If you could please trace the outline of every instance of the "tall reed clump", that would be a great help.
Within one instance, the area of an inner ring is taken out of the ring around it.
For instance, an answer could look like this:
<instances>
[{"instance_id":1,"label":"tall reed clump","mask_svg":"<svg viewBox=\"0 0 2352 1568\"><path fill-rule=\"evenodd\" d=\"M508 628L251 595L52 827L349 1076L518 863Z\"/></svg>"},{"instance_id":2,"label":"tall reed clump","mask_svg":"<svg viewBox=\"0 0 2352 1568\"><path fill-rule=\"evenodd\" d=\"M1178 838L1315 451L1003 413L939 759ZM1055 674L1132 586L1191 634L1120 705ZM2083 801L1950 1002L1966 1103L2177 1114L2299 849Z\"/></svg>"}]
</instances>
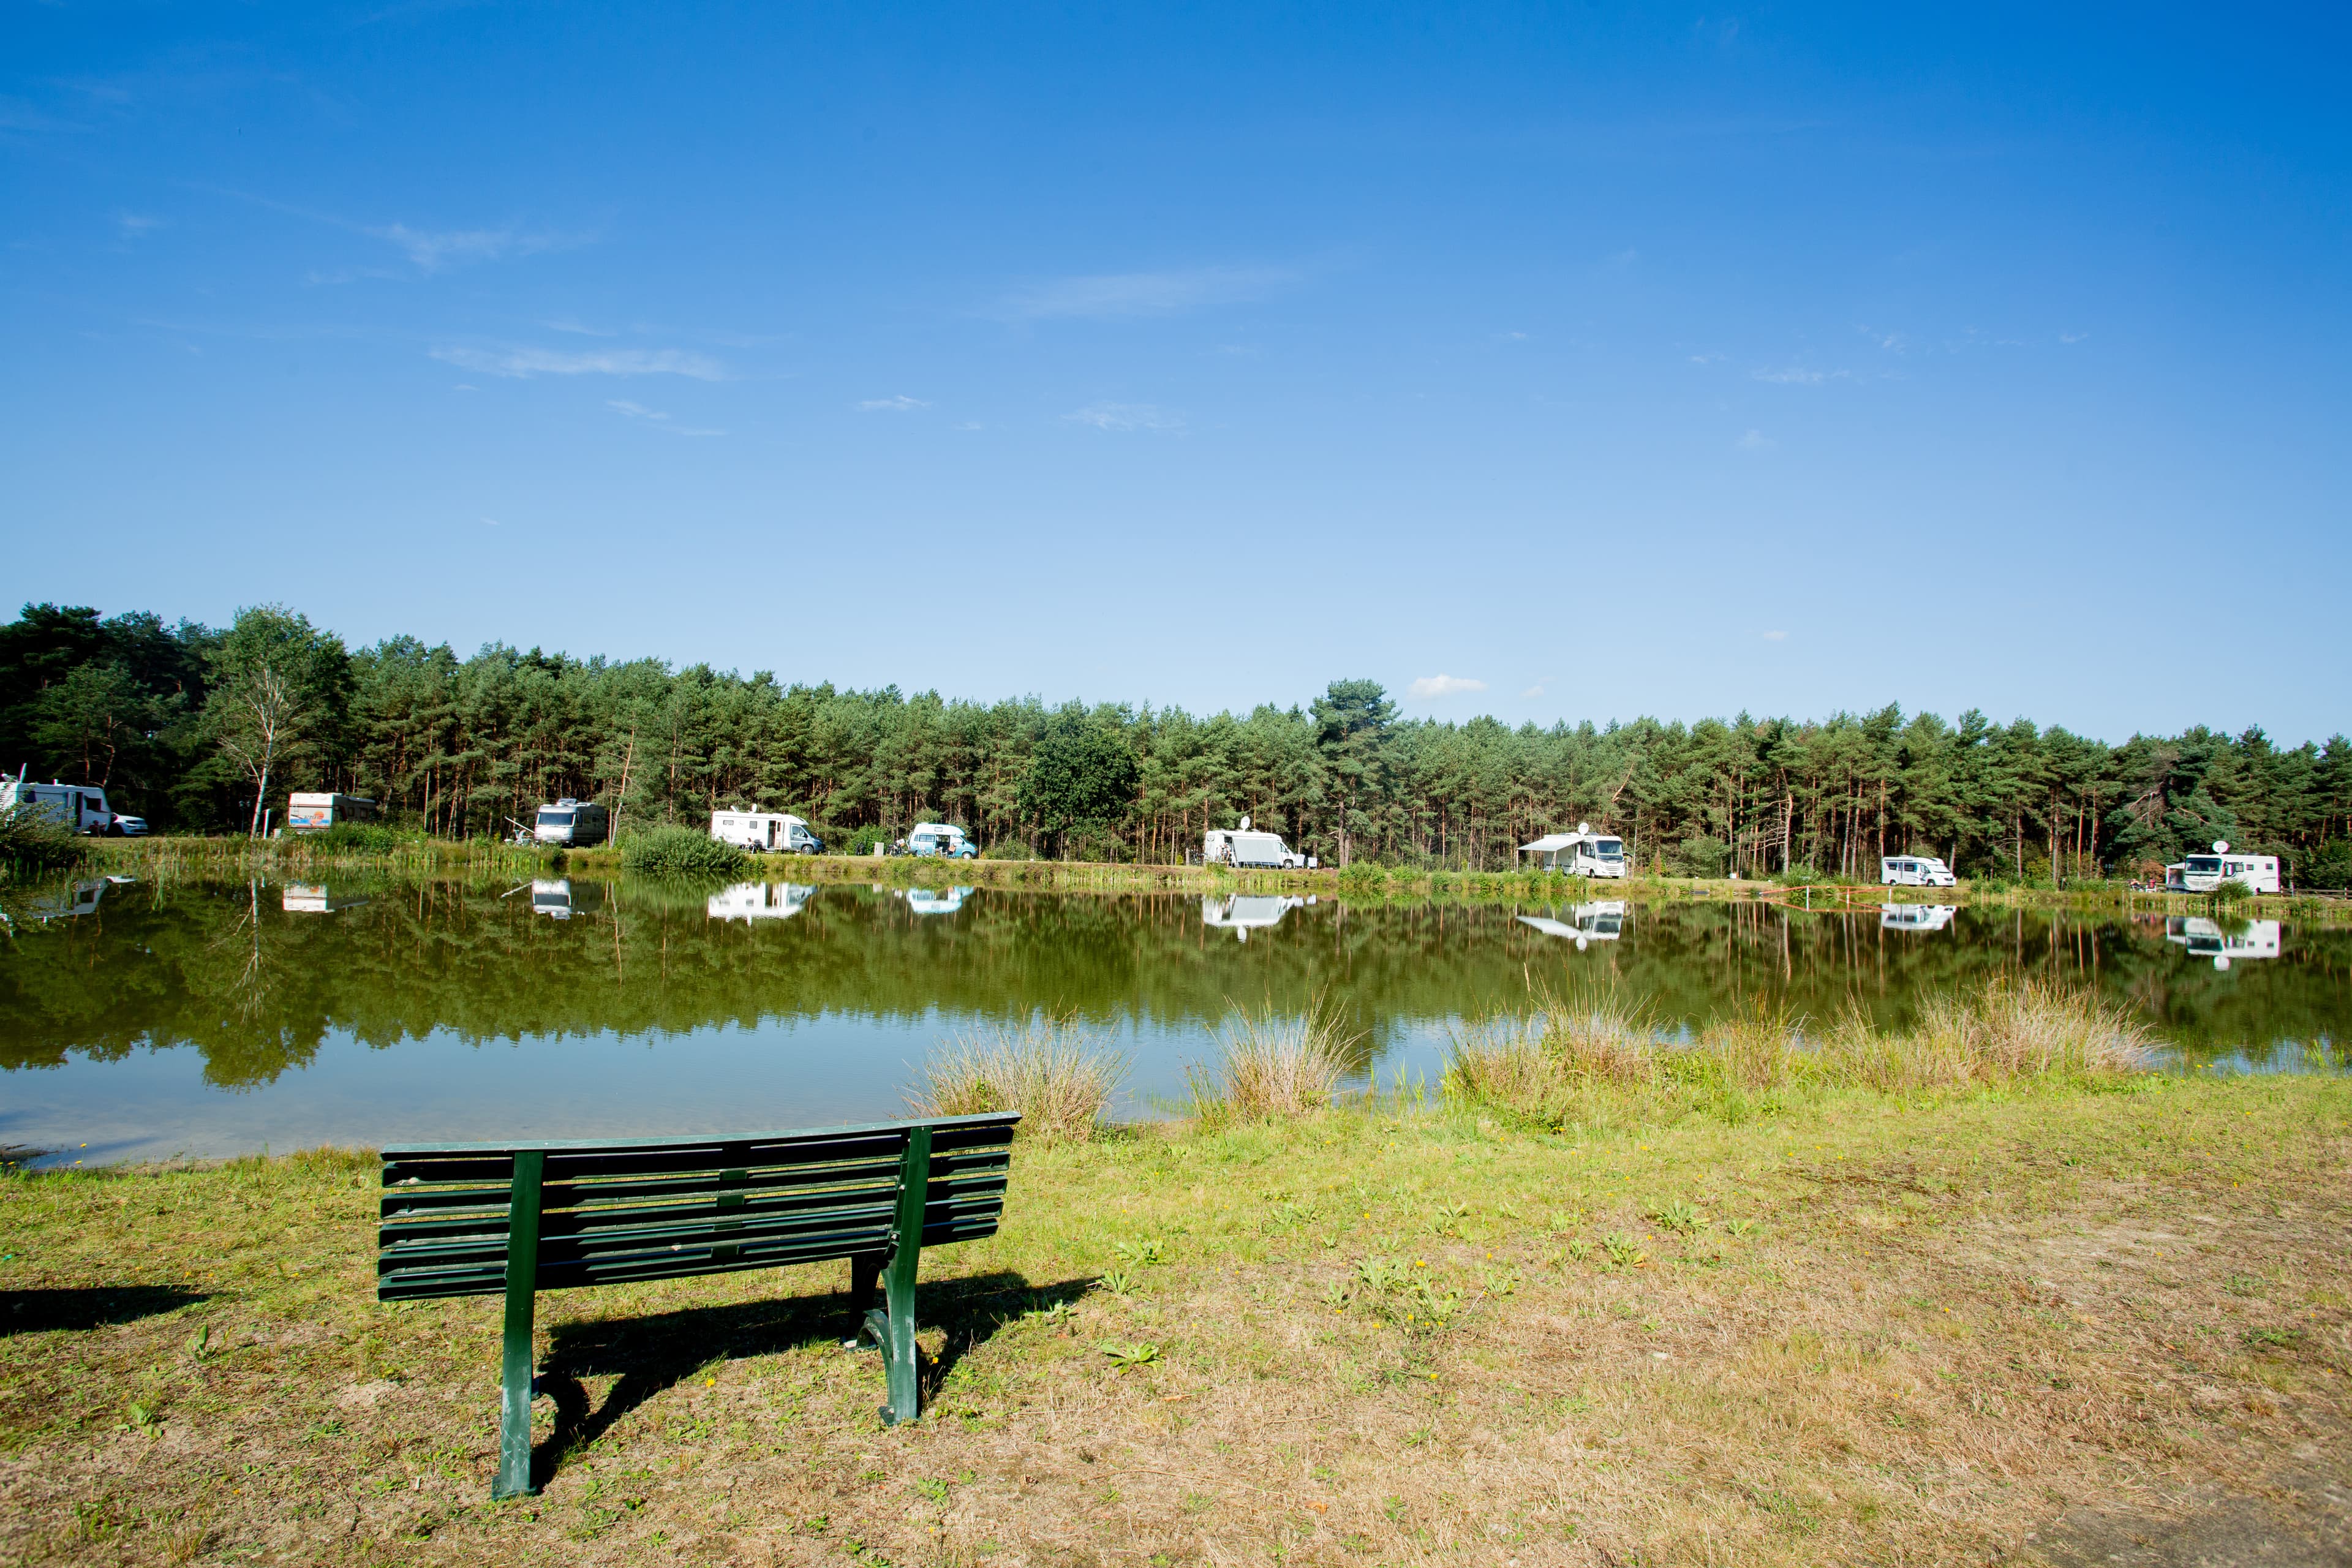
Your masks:
<instances>
[{"instance_id":1,"label":"tall reed clump","mask_svg":"<svg viewBox=\"0 0 2352 1568\"><path fill-rule=\"evenodd\" d=\"M1071 1015L1035 1014L1014 1024L994 1024L950 1037L924 1066L922 1081L907 1094L908 1104L920 1116L949 1116L1013 1110L1022 1114L1021 1134L1047 1141L1087 1141L1094 1136L1109 1104L1129 1073L1129 1065L1124 1054L1104 1047L1098 1034Z\"/></svg>"},{"instance_id":2,"label":"tall reed clump","mask_svg":"<svg viewBox=\"0 0 2352 1568\"><path fill-rule=\"evenodd\" d=\"M630 836L622 847L623 866L630 871L669 876L724 875L741 871L749 860L742 849L686 826L669 825Z\"/></svg>"},{"instance_id":3,"label":"tall reed clump","mask_svg":"<svg viewBox=\"0 0 2352 1568\"><path fill-rule=\"evenodd\" d=\"M1219 1061L1213 1070L1192 1065L1186 1068L1194 1115L1203 1122L1292 1115L1328 1108L1341 1080L1355 1063L1365 1033L1352 1024L1343 1008L1320 993L1297 1015L1278 1014L1270 1002L1255 1011L1233 1005L1218 1032Z\"/></svg>"},{"instance_id":4,"label":"tall reed clump","mask_svg":"<svg viewBox=\"0 0 2352 1568\"><path fill-rule=\"evenodd\" d=\"M1971 996L1931 996L1910 1028L1882 1028L1855 1007L1821 1035L1809 1035L1802 1020L1764 1006L1710 1021L1688 1044L1669 1042L1645 1010L1608 991L1568 997L1538 991L1529 1006L1456 1029L1444 1081L1447 1095L1537 1126L1601 1125L1622 1117L1702 1111L1737 1121L1756 1108L1754 1099L1808 1089L1850 1088L1900 1091L2054 1079L2088 1079L2145 1068L2151 1058L2145 1029L2126 1012L2093 996L2039 980L2004 980Z\"/></svg>"},{"instance_id":5,"label":"tall reed clump","mask_svg":"<svg viewBox=\"0 0 2352 1568\"><path fill-rule=\"evenodd\" d=\"M89 846L69 830L50 810L18 806L0 813L0 865L28 872L52 869L79 862L88 855Z\"/></svg>"}]
</instances>

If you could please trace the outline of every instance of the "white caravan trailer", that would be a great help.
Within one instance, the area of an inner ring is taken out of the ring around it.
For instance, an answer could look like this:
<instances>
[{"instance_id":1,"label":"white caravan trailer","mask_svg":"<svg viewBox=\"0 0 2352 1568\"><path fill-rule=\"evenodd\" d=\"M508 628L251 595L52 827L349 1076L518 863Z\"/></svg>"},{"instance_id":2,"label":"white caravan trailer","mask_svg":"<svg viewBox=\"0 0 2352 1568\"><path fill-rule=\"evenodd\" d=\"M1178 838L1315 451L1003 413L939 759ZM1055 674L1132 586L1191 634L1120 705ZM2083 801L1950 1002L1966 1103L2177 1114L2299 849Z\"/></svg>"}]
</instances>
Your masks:
<instances>
[{"instance_id":1,"label":"white caravan trailer","mask_svg":"<svg viewBox=\"0 0 2352 1568\"><path fill-rule=\"evenodd\" d=\"M19 779L0 781L0 813L17 810L47 812L75 834L117 836L120 832L103 790L100 786L32 783Z\"/></svg>"},{"instance_id":2,"label":"white caravan trailer","mask_svg":"<svg viewBox=\"0 0 2352 1568\"><path fill-rule=\"evenodd\" d=\"M1940 858L1927 856L1909 855L1882 858L1882 885L1927 886L1956 886L1956 878Z\"/></svg>"},{"instance_id":3,"label":"white caravan trailer","mask_svg":"<svg viewBox=\"0 0 2352 1568\"><path fill-rule=\"evenodd\" d=\"M2281 889L2277 857L2231 852L2227 840L2216 840L2210 855L2190 855L2182 862L2166 866L2166 888L2171 891L2210 892L2224 881L2238 881L2253 892L2278 893Z\"/></svg>"},{"instance_id":4,"label":"white caravan trailer","mask_svg":"<svg viewBox=\"0 0 2352 1568\"><path fill-rule=\"evenodd\" d=\"M709 897L707 910L709 919L725 921L742 920L748 922L766 919L784 919L799 913L816 889L814 886L749 881L730 886Z\"/></svg>"},{"instance_id":5,"label":"white caravan trailer","mask_svg":"<svg viewBox=\"0 0 2352 1568\"><path fill-rule=\"evenodd\" d=\"M593 802L564 797L554 803L541 804L536 815L533 836L537 843L571 847L588 847L604 842L609 832L609 814L604 806Z\"/></svg>"},{"instance_id":6,"label":"white caravan trailer","mask_svg":"<svg viewBox=\"0 0 2352 1568\"><path fill-rule=\"evenodd\" d=\"M933 823L920 823L911 828L905 841L906 851L912 856L971 859L976 858L976 850L962 829L955 826Z\"/></svg>"},{"instance_id":7,"label":"white caravan trailer","mask_svg":"<svg viewBox=\"0 0 2352 1568\"><path fill-rule=\"evenodd\" d=\"M1957 906L1913 904L1887 904L1881 907L1881 929L1927 931L1944 930L1957 914Z\"/></svg>"},{"instance_id":8,"label":"white caravan trailer","mask_svg":"<svg viewBox=\"0 0 2352 1568\"><path fill-rule=\"evenodd\" d=\"M1244 816L1237 829L1206 831L1202 854L1204 864L1237 868L1304 868L1314 865L1312 858L1290 850L1279 835L1253 828L1251 819Z\"/></svg>"},{"instance_id":9,"label":"white caravan trailer","mask_svg":"<svg viewBox=\"0 0 2352 1568\"><path fill-rule=\"evenodd\" d=\"M285 826L295 832L323 830L339 823L366 821L374 815L376 802L372 798L329 792L300 792L289 794Z\"/></svg>"},{"instance_id":10,"label":"white caravan trailer","mask_svg":"<svg viewBox=\"0 0 2352 1568\"><path fill-rule=\"evenodd\" d=\"M1621 837L1593 832L1589 823L1580 822L1574 833L1548 835L1520 847L1519 855L1535 855L1539 868L1588 877L1623 879L1627 874L1627 859Z\"/></svg>"},{"instance_id":11,"label":"white caravan trailer","mask_svg":"<svg viewBox=\"0 0 2352 1568\"><path fill-rule=\"evenodd\" d=\"M1224 897L1202 897L1201 915L1206 927L1232 930L1240 941L1246 942L1250 931L1268 929L1277 924L1290 910L1302 907L1311 900L1297 896L1236 894Z\"/></svg>"},{"instance_id":12,"label":"white caravan trailer","mask_svg":"<svg viewBox=\"0 0 2352 1568\"><path fill-rule=\"evenodd\" d=\"M1585 951L1593 941L1620 941L1625 926L1629 904L1624 900L1603 900L1571 906L1566 921L1549 916L1519 915L1518 921L1545 934L1573 941L1578 951Z\"/></svg>"},{"instance_id":13,"label":"white caravan trailer","mask_svg":"<svg viewBox=\"0 0 2352 1568\"><path fill-rule=\"evenodd\" d=\"M2227 971L2236 960L2277 958L2280 954L2282 925L2278 921L2254 920L2231 923L2238 929L2225 929L2221 922L2202 917L2169 917L2167 921L2166 940L2185 946L2191 956L2211 959L2214 969Z\"/></svg>"},{"instance_id":14,"label":"white caravan trailer","mask_svg":"<svg viewBox=\"0 0 2352 1568\"><path fill-rule=\"evenodd\" d=\"M804 820L790 814L721 811L712 813L710 837L754 853L819 853L824 847Z\"/></svg>"}]
</instances>

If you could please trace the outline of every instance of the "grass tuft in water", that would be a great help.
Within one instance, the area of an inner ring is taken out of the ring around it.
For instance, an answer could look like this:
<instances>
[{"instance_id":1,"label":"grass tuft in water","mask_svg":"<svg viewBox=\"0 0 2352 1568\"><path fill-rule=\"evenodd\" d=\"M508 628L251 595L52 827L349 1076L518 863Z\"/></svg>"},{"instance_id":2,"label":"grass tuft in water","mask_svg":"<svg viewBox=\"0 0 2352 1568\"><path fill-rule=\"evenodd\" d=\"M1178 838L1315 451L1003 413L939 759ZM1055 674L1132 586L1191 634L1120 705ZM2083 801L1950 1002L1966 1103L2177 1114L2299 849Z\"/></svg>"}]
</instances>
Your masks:
<instances>
[{"instance_id":1,"label":"grass tuft in water","mask_svg":"<svg viewBox=\"0 0 2352 1568\"><path fill-rule=\"evenodd\" d=\"M1328 1108L1340 1082L1352 1064L1363 1034L1327 994L1318 994L1301 1015L1280 1014L1269 1004L1255 1010L1234 1006L1217 1034L1221 1059L1213 1071L1196 1066L1187 1068L1194 1116L1204 1123L1298 1115Z\"/></svg>"},{"instance_id":2,"label":"grass tuft in water","mask_svg":"<svg viewBox=\"0 0 2352 1568\"><path fill-rule=\"evenodd\" d=\"M951 1037L924 1066L922 1081L906 1096L918 1114L943 1116L1015 1110L1022 1114L1021 1134L1047 1141L1087 1141L1096 1135L1105 1111L1129 1071L1125 1055L1104 1046L1097 1032L1071 1016L1038 1013L1016 1024L998 1024Z\"/></svg>"}]
</instances>

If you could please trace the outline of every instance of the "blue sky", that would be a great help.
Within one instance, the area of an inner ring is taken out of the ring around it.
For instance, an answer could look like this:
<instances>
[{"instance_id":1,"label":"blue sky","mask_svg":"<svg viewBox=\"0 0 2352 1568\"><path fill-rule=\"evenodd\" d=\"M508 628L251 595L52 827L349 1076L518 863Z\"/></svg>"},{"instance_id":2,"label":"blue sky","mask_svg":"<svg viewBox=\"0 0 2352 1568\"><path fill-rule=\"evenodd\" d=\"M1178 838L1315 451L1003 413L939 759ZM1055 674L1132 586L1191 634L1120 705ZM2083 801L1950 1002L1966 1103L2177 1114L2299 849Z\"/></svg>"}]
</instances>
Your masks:
<instances>
[{"instance_id":1,"label":"blue sky","mask_svg":"<svg viewBox=\"0 0 2352 1568\"><path fill-rule=\"evenodd\" d=\"M287 601L361 645L396 632L776 671L782 679L1242 708L1372 675L1418 713L1539 720L1978 706L2114 738L2200 722L2315 739L2346 727L2347 261L2347 20L2325 8L1643 8L609 6L317 4L298 6L11 5L0 56L0 439L6 595L226 621L241 603Z\"/></svg>"}]
</instances>

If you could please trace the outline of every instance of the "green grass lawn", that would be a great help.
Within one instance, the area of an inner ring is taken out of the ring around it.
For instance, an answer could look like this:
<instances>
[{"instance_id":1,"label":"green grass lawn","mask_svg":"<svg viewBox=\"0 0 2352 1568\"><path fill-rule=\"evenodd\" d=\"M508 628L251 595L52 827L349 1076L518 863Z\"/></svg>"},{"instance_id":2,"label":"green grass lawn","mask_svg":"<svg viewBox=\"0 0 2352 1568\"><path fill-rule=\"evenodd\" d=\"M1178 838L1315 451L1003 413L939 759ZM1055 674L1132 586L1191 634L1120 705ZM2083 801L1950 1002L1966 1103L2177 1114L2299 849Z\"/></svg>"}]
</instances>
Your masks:
<instances>
[{"instance_id":1,"label":"green grass lawn","mask_svg":"<svg viewBox=\"0 0 2352 1568\"><path fill-rule=\"evenodd\" d=\"M846 1264L541 1297L542 1496L491 1504L499 1302L483 1299L381 1307L373 1300L373 1162L331 1151L200 1168L11 1176L0 1182L0 1563L1596 1563L2070 1561L2094 1514L2158 1532L2229 1498L2277 1512L2280 1542L2326 1523L2296 1502L2347 1485L2347 1162L2352 1083L2336 1079L2139 1078L1910 1099L1843 1089L1759 1104L1738 1125L1696 1117L1601 1135L1531 1135L1457 1112L1390 1105L1208 1131L1182 1126L1018 1149L1001 1235L925 1255L921 1312L934 1368L924 1422L883 1427L879 1358L847 1350Z\"/></svg>"}]
</instances>

